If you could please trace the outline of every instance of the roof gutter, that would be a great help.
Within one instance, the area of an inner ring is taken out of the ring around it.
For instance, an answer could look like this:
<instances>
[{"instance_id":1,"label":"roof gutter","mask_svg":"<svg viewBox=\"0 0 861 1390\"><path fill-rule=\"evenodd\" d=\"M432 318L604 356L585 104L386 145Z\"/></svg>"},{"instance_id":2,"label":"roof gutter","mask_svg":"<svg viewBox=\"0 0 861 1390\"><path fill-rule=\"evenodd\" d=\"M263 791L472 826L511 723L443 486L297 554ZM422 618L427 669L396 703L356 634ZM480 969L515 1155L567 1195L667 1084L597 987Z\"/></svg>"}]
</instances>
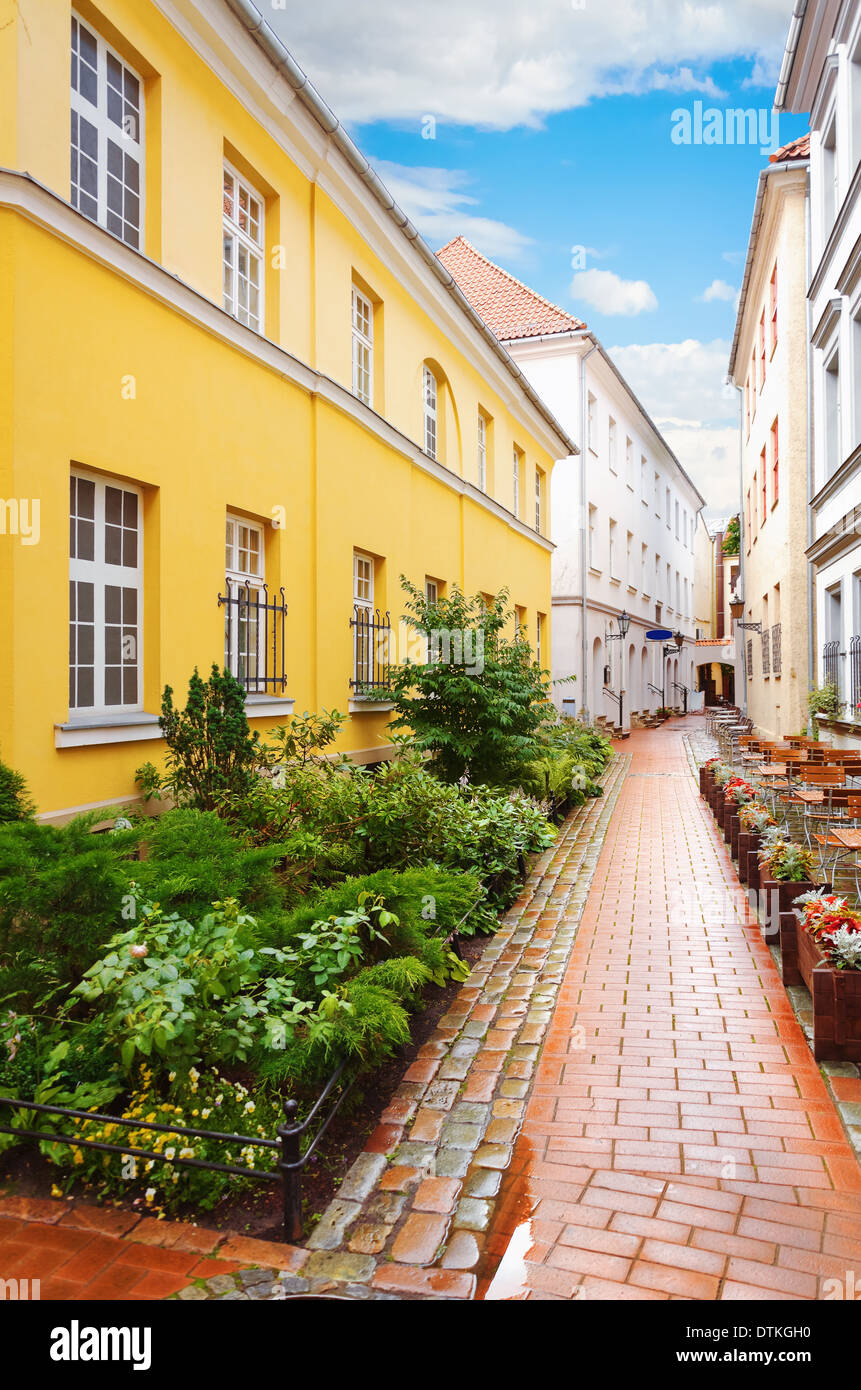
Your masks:
<instances>
[{"instance_id":1,"label":"roof gutter","mask_svg":"<svg viewBox=\"0 0 861 1390\"><path fill-rule=\"evenodd\" d=\"M796 0L781 66L773 107L778 111L783 111L796 55L801 31L807 8L808 0Z\"/></svg>"},{"instance_id":2,"label":"roof gutter","mask_svg":"<svg viewBox=\"0 0 861 1390\"><path fill-rule=\"evenodd\" d=\"M499 341L472 307L456 283L404 212L400 209L379 177L289 52L265 20L251 0L226 0L227 4L290 86L315 120L426 263L513 378L523 392L570 454L576 454L578 449Z\"/></svg>"},{"instance_id":3,"label":"roof gutter","mask_svg":"<svg viewBox=\"0 0 861 1390\"><path fill-rule=\"evenodd\" d=\"M765 193L769 176L779 173L793 170L809 168L809 159L799 159L770 165L760 171L749 239L742 284L739 295L739 303L728 369L728 377L733 380L748 289L753 267L756 243L762 221Z\"/></svg>"}]
</instances>

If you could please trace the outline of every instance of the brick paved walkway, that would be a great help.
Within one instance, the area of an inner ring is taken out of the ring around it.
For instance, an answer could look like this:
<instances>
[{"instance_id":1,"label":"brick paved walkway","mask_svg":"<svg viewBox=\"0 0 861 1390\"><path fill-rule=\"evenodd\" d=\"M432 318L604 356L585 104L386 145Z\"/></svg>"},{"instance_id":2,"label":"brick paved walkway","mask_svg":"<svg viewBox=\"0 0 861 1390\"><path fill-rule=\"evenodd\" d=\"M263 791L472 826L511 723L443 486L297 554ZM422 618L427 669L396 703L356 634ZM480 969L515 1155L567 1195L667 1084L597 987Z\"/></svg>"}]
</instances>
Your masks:
<instances>
[{"instance_id":1,"label":"brick paved walkway","mask_svg":"<svg viewBox=\"0 0 861 1390\"><path fill-rule=\"evenodd\" d=\"M307 1260L307 1251L293 1246L221 1233L185 1223L158 1220L122 1210L61 1201L0 1195L0 1279L39 1280L41 1299L61 1301L97 1300L150 1301L191 1293L196 1298L232 1292L236 1276L250 1266L276 1266L275 1272L290 1280Z\"/></svg>"},{"instance_id":2,"label":"brick paved walkway","mask_svg":"<svg viewBox=\"0 0 861 1390\"><path fill-rule=\"evenodd\" d=\"M658 730L633 734L625 749L634 755L602 850L489 1238L479 1296L489 1299L578 1298L812 1299L826 1295L823 1280L861 1276L861 1172L754 919L727 908L721 894L737 885L731 861L690 776L680 722Z\"/></svg>"}]
</instances>

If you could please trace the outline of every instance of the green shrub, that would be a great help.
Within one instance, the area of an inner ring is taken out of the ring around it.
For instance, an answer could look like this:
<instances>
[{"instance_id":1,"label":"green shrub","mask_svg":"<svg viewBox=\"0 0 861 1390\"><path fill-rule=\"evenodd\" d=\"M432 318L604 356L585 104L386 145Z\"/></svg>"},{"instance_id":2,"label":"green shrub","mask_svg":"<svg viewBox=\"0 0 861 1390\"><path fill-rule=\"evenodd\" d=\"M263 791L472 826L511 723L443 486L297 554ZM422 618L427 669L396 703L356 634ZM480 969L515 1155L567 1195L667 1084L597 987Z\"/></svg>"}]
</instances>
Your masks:
<instances>
[{"instance_id":1,"label":"green shrub","mask_svg":"<svg viewBox=\"0 0 861 1390\"><path fill-rule=\"evenodd\" d=\"M163 910L194 917L208 912L213 901L234 898L253 911L279 906L283 899L283 891L274 872L282 856L282 847L272 842L260 847L253 846L248 836L235 830L215 813L189 808L180 808L146 820L138 831L145 858L132 866L133 875L145 900L158 902Z\"/></svg>"},{"instance_id":2,"label":"green shrub","mask_svg":"<svg viewBox=\"0 0 861 1390\"><path fill-rule=\"evenodd\" d=\"M0 825L0 964L8 969L22 950L54 963L62 979L75 980L92 964L102 944L121 919L124 897L128 892L130 855L134 848L135 832L127 831L95 835L90 832L99 815L95 813L58 828L27 820Z\"/></svg>"},{"instance_id":3,"label":"green shrub","mask_svg":"<svg viewBox=\"0 0 861 1390\"><path fill-rule=\"evenodd\" d=\"M23 775L0 762L0 824L25 820L31 818L35 809L29 795L27 785Z\"/></svg>"},{"instance_id":4,"label":"green shrub","mask_svg":"<svg viewBox=\"0 0 861 1390\"><path fill-rule=\"evenodd\" d=\"M138 780L146 794L156 796L166 789L180 802L204 810L215 810L229 798L240 798L247 794L256 779L261 758L259 735L251 733L245 713L245 691L231 673L213 664L209 679L205 682L195 669L190 679L186 707L181 710L174 706L172 687L165 687L159 721L168 750L164 777L149 763L138 770Z\"/></svg>"}]
</instances>

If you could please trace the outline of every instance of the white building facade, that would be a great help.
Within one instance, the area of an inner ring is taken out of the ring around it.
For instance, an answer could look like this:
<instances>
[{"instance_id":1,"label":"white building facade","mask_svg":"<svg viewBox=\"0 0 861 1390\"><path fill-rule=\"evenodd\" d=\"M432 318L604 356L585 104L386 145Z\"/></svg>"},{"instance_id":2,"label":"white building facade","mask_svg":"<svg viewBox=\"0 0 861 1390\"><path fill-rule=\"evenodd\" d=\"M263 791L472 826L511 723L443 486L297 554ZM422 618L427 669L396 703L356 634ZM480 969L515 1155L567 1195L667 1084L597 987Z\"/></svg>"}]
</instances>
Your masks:
<instances>
[{"instance_id":1,"label":"white building facade","mask_svg":"<svg viewBox=\"0 0 861 1390\"><path fill-rule=\"evenodd\" d=\"M696 689L695 542L698 515L705 502L595 336L585 332L551 338L509 341L506 346L544 400L581 445L581 456L556 464L552 485L553 540L556 546L552 566L555 682L575 674L574 686L554 685L556 705L593 719L601 715L616 719L618 694L623 696L622 727L629 727L632 715L646 716L661 706L685 708L689 692ZM685 637L680 652L672 639L650 641L645 634L662 628ZM622 611L631 619L624 641L617 636Z\"/></svg>"},{"instance_id":2,"label":"white building facade","mask_svg":"<svg viewBox=\"0 0 861 1390\"><path fill-rule=\"evenodd\" d=\"M840 741L861 741L861 577L861 4L856 0L797 0L775 101L776 109L810 114L810 256L807 297L812 399L812 434L808 468L809 516L806 555L812 566L814 652L812 679L817 685L835 684L841 709L833 731Z\"/></svg>"},{"instance_id":3,"label":"white building facade","mask_svg":"<svg viewBox=\"0 0 861 1390\"><path fill-rule=\"evenodd\" d=\"M684 708L696 686L694 573L697 518L704 500L597 338L579 320L543 298L477 252L464 238L457 238L439 253L441 260L581 451L555 465L551 482L553 651L554 700L559 709L593 721L602 715L628 729L633 715L649 715L661 706ZM680 651L673 639L649 640L646 633L660 629L685 638ZM619 618L624 611L630 619L626 637L619 634Z\"/></svg>"}]
</instances>

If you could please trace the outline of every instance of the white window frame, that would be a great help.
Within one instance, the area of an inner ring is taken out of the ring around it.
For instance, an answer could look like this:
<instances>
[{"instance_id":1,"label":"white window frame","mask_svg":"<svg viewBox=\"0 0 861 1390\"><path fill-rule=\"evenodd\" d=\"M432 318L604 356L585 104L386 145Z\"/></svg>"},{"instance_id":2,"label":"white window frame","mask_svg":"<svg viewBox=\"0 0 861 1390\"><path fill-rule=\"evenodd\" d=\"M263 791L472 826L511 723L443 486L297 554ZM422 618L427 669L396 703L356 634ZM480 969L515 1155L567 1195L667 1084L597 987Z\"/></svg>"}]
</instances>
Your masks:
<instances>
[{"instance_id":1,"label":"white window frame","mask_svg":"<svg viewBox=\"0 0 861 1390\"><path fill-rule=\"evenodd\" d=\"M596 412L597 400L594 394L589 392L587 396L587 443L588 447L592 452L596 452L595 445Z\"/></svg>"},{"instance_id":2,"label":"white window frame","mask_svg":"<svg viewBox=\"0 0 861 1390\"><path fill-rule=\"evenodd\" d=\"M374 382L374 303L354 285L352 289L351 302L352 344L352 389L355 396L369 406L373 406ZM364 390L361 383L364 375L367 379ZM366 354L366 363L362 361L362 354Z\"/></svg>"},{"instance_id":3,"label":"white window frame","mask_svg":"<svg viewBox=\"0 0 861 1390\"><path fill-rule=\"evenodd\" d=\"M141 489L119 478L98 475L79 468L72 468L69 476L93 483L95 487L94 506L94 559L90 560L72 557L70 544L69 583L92 583L94 595L93 625L94 629L94 705L69 705L69 719L141 712L143 708L143 496ZM105 656L106 590L108 586L136 590L136 659L133 666L136 671L138 699L134 702L108 705L104 699L106 665ZM108 563L105 557L106 521L106 488L112 488L137 496L137 565L133 567ZM69 625L71 633L71 612Z\"/></svg>"},{"instance_id":4,"label":"white window frame","mask_svg":"<svg viewBox=\"0 0 861 1390\"><path fill-rule=\"evenodd\" d=\"M222 195L222 230L223 242L222 265L222 307L233 317L256 332L262 334L265 326L265 258L266 236L266 202L260 191L225 158L223 162L223 182L229 177L234 182L232 195L234 210L239 205L241 191L247 195L250 213L252 199L258 204L259 210L257 237L241 226L237 216L228 213L224 206L224 188ZM239 305L238 252L243 249L251 261L256 262L258 269L258 313L254 315ZM226 252L228 241L234 249L232 261L228 261ZM230 286L228 290L226 272L230 270Z\"/></svg>"},{"instance_id":5,"label":"white window frame","mask_svg":"<svg viewBox=\"0 0 861 1390\"><path fill-rule=\"evenodd\" d=\"M538 534L541 534L542 520L542 493L541 489L542 479L542 472L536 465L535 472L535 529Z\"/></svg>"},{"instance_id":6,"label":"white window frame","mask_svg":"<svg viewBox=\"0 0 861 1390\"><path fill-rule=\"evenodd\" d=\"M248 595L254 594L259 603L261 595L264 603L268 600L265 588L265 543L263 525L237 514L227 513L225 533L226 542L225 571L228 600L234 598L238 589L247 589ZM266 619L257 625L256 670L253 674L248 670L242 675L239 658L247 659L250 653L247 644L243 644L244 650L240 653L240 608L235 604L225 610L225 666L237 680L257 690L265 663ZM239 540L241 527L258 538L256 568L241 568L240 552L243 547L250 552L250 546L242 547ZM227 549L230 549L233 563L228 562ZM230 651L227 646L228 631L230 635ZM259 614L256 608L253 617L258 620Z\"/></svg>"},{"instance_id":7,"label":"white window frame","mask_svg":"<svg viewBox=\"0 0 861 1390\"><path fill-rule=\"evenodd\" d=\"M439 398L439 382L431 369L426 363L423 367L423 381L422 390L424 434L424 450L433 460L438 460L439 441L438 420Z\"/></svg>"},{"instance_id":8,"label":"white window frame","mask_svg":"<svg viewBox=\"0 0 861 1390\"><path fill-rule=\"evenodd\" d=\"M544 615L540 613L536 615L536 662L540 669L542 663L542 632Z\"/></svg>"},{"instance_id":9,"label":"white window frame","mask_svg":"<svg viewBox=\"0 0 861 1390\"><path fill-rule=\"evenodd\" d=\"M610 471L616 474L618 473L617 460L617 428L615 419L610 415L608 418L608 463Z\"/></svg>"},{"instance_id":10,"label":"white window frame","mask_svg":"<svg viewBox=\"0 0 861 1390\"><path fill-rule=\"evenodd\" d=\"M94 219L76 202L74 189L70 175L70 200L77 210L134 249L144 250L145 232L145 85L142 77L99 33L89 22L83 20L73 9L70 23L85 31L97 45L97 102L95 106L70 84L70 108L72 116L86 121L97 131L97 214ZM137 239L131 239L108 226L108 139L136 160L138 167L138 214ZM118 126L108 115L108 54L119 64L124 74L128 72L138 82L138 139L127 130L125 112L122 126ZM72 62L81 60L72 52ZM78 151L81 146L79 134Z\"/></svg>"},{"instance_id":11,"label":"white window frame","mask_svg":"<svg viewBox=\"0 0 861 1390\"><path fill-rule=\"evenodd\" d=\"M434 605L438 604L439 596L439 584L437 580L426 576L425 581L425 598L427 603Z\"/></svg>"},{"instance_id":12,"label":"white window frame","mask_svg":"<svg viewBox=\"0 0 861 1390\"><path fill-rule=\"evenodd\" d=\"M485 416L479 411L478 418L478 485L482 492L487 492L487 422Z\"/></svg>"},{"instance_id":13,"label":"white window frame","mask_svg":"<svg viewBox=\"0 0 861 1390\"><path fill-rule=\"evenodd\" d=\"M515 445L513 448L513 511L515 516L519 517L520 511L520 472L522 455Z\"/></svg>"},{"instance_id":14,"label":"white window frame","mask_svg":"<svg viewBox=\"0 0 861 1390\"><path fill-rule=\"evenodd\" d=\"M353 602L355 607L361 607L372 611L374 607L374 591L375 565L373 557L364 552L353 550ZM363 575L362 571L363 566L367 566L367 573Z\"/></svg>"}]
</instances>

